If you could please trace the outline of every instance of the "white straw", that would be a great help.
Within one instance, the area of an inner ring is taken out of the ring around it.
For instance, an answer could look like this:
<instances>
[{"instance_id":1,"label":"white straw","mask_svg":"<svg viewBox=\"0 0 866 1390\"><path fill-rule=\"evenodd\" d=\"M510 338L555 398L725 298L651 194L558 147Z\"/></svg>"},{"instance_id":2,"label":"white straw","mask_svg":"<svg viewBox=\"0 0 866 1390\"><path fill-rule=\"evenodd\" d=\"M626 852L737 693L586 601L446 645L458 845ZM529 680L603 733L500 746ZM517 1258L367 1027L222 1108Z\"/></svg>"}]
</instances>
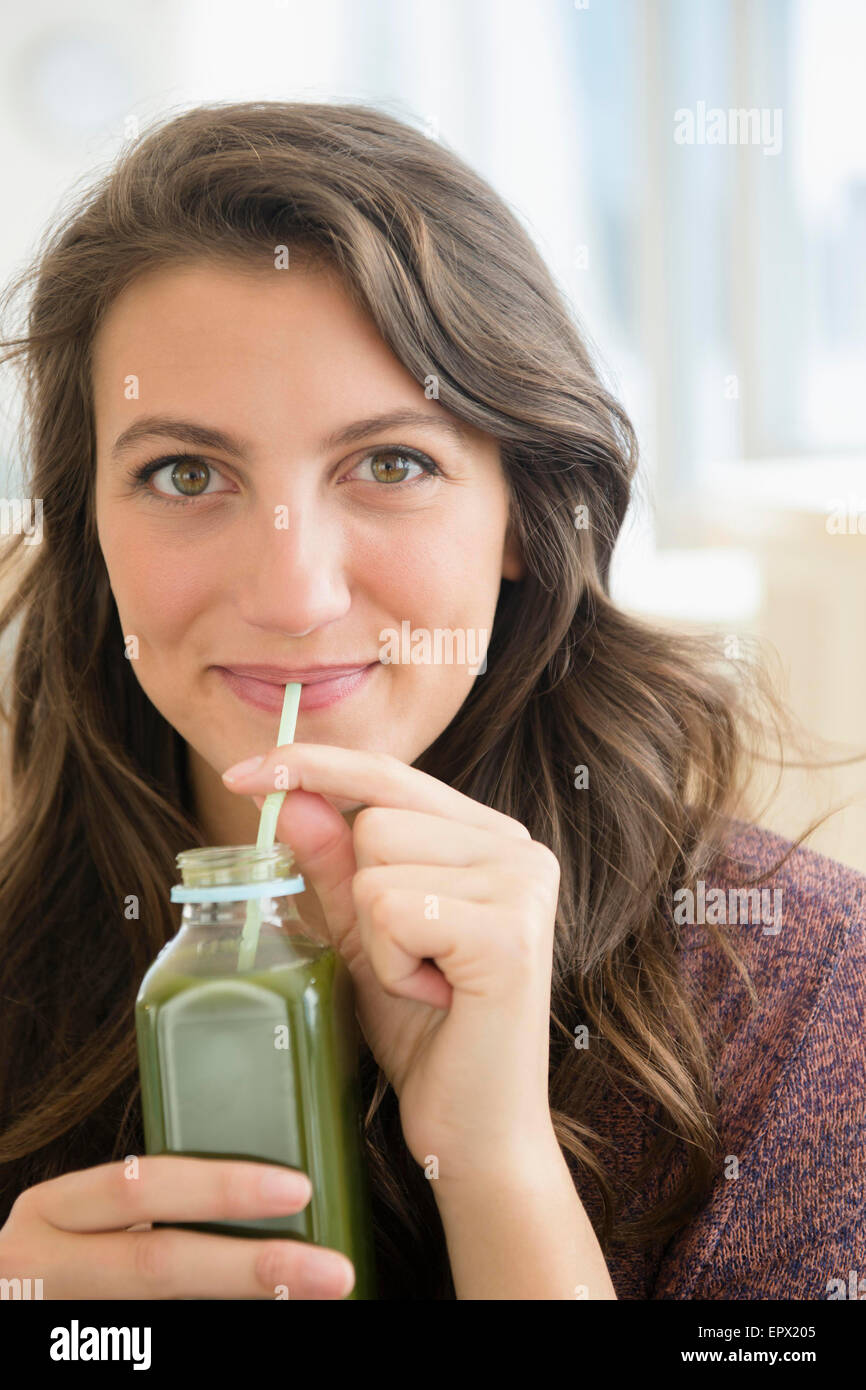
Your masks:
<instances>
[{"instance_id":1,"label":"white straw","mask_svg":"<svg viewBox=\"0 0 866 1390\"><path fill-rule=\"evenodd\" d=\"M261 921L259 898L247 900L246 917L241 940L238 963L238 970L250 970L254 962ZM293 743L302 686L300 682L290 682L286 685L278 735L277 746ZM282 790L267 795L261 811L257 840L257 848L271 848L274 843L278 817L286 792Z\"/></svg>"}]
</instances>

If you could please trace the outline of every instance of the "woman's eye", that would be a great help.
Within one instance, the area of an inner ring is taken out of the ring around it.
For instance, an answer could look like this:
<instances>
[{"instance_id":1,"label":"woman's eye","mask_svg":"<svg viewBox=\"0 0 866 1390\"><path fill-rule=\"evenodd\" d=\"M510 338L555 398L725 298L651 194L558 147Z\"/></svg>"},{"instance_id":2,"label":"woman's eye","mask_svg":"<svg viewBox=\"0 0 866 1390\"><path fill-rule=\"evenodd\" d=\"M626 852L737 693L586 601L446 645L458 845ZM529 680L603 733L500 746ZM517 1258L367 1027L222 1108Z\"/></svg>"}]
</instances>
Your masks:
<instances>
[{"instance_id":1,"label":"woman's eye","mask_svg":"<svg viewBox=\"0 0 866 1390\"><path fill-rule=\"evenodd\" d=\"M145 491L161 503L184 505L198 497L232 490L230 486L214 486L217 481L227 482L216 468L205 460L192 454L175 454L150 461L132 470L131 477L134 486ZM368 481L383 488L398 489L426 482L441 472L433 460L419 451L401 446L369 452L357 467L369 464L369 475L365 477L349 474L343 481Z\"/></svg>"},{"instance_id":2,"label":"woman's eye","mask_svg":"<svg viewBox=\"0 0 866 1390\"><path fill-rule=\"evenodd\" d=\"M423 481L439 472L437 465L424 454L400 448L387 450L378 450L368 454L361 461L362 465L369 462L372 481L391 487L398 487L404 483L412 484ZM414 466L421 471L413 477L407 476L408 470Z\"/></svg>"},{"instance_id":3,"label":"woman's eye","mask_svg":"<svg viewBox=\"0 0 866 1390\"><path fill-rule=\"evenodd\" d=\"M143 486L160 500L168 502L178 502L231 489L211 486L212 482L220 479L222 475L210 464L196 456L181 454L151 461L134 471L134 477L138 485ZM158 485L147 488L148 479L153 478L155 483L161 476L165 491Z\"/></svg>"}]
</instances>

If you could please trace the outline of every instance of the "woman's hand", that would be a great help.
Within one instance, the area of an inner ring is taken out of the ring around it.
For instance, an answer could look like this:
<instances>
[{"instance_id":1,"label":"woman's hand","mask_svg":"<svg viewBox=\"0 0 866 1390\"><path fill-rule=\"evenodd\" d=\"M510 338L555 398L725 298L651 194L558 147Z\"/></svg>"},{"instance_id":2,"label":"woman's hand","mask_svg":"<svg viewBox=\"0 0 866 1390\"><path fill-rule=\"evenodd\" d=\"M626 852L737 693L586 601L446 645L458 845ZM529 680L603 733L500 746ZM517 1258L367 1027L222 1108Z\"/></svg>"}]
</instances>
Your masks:
<instances>
[{"instance_id":1,"label":"woman's hand","mask_svg":"<svg viewBox=\"0 0 866 1390\"><path fill-rule=\"evenodd\" d=\"M258 769L225 784L261 803L268 793L287 789L277 827L277 839L289 845L326 918L327 935L346 960L354 980L358 1018L368 1045L398 1094L404 1139L415 1160L443 1181L530 1170L535 1160L558 1152L548 1102L549 1017L553 938L559 881L559 861L518 822L386 754L304 743L275 747ZM363 803L351 829L327 796Z\"/></svg>"},{"instance_id":2,"label":"woman's hand","mask_svg":"<svg viewBox=\"0 0 866 1390\"><path fill-rule=\"evenodd\" d=\"M146 1229L150 1222L180 1222L272 1217L300 1212L311 1198L311 1184L305 1174L252 1162L163 1155L137 1158L134 1177L127 1162L118 1161L65 1174L28 1188L18 1196L0 1233L0 1278L42 1279L45 1299L324 1299L345 1297L355 1281L351 1263L344 1255L297 1240L244 1238L172 1229ZM288 1181L283 1195L263 1190L262 1180L273 1173Z\"/></svg>"}]
</instances>

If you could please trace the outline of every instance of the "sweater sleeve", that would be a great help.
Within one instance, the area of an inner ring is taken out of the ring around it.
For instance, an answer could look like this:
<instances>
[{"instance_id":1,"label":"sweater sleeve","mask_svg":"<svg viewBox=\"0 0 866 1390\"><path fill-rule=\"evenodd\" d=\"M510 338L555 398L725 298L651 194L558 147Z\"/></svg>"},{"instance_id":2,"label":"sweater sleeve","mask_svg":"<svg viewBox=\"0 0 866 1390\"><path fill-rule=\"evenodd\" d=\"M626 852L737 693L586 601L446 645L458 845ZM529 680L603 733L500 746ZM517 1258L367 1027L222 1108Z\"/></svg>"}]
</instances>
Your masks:
<instances>
[{"instance_id":1,"label":"sweater sleeve","mask_svg":"<svg viewBox=\"0 0 866 1390\"><path fill-rule=\"evenodd\" d=\"M761 1129L728 1170L739 1175L721 1179L716 1212L687 1284L675 1293L658 1290L651 1296L699 1299L800 1300L866 1297L866 946L862 916L851 922L844 946L796 1048L786 1062Z\"/></svg>"}]
</instances>

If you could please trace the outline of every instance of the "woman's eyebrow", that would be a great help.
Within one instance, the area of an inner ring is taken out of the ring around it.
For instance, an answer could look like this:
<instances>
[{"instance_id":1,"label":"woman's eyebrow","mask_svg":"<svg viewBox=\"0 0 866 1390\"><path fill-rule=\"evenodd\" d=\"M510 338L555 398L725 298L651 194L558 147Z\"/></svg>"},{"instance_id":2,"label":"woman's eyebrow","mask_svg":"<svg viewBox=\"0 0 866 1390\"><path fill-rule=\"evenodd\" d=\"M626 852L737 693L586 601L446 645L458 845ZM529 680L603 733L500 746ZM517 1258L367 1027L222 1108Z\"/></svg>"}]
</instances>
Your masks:
<instances>
[{"instance_id":1,"label":"woman's eyebrow","mask_svg":"<svg viewBox=\"0 0 866 1390\"><path fill-rule=\"evenodd\" d=\"M241 460L253 452L250 443L222 430L195 422L167 416L145 416L135 421L118 436L112 449L112 457L118 457L147 437L169 437L196 447L217 449ZM355 421L335 431L321 441L319 447L322 452L362 439L376 432L407 426L430 429L447 435L461 446L468 447L470 442L467 432L456 422L441 414L435 414L410 408L398 410Z\"/></svg>"}]
</instances>

